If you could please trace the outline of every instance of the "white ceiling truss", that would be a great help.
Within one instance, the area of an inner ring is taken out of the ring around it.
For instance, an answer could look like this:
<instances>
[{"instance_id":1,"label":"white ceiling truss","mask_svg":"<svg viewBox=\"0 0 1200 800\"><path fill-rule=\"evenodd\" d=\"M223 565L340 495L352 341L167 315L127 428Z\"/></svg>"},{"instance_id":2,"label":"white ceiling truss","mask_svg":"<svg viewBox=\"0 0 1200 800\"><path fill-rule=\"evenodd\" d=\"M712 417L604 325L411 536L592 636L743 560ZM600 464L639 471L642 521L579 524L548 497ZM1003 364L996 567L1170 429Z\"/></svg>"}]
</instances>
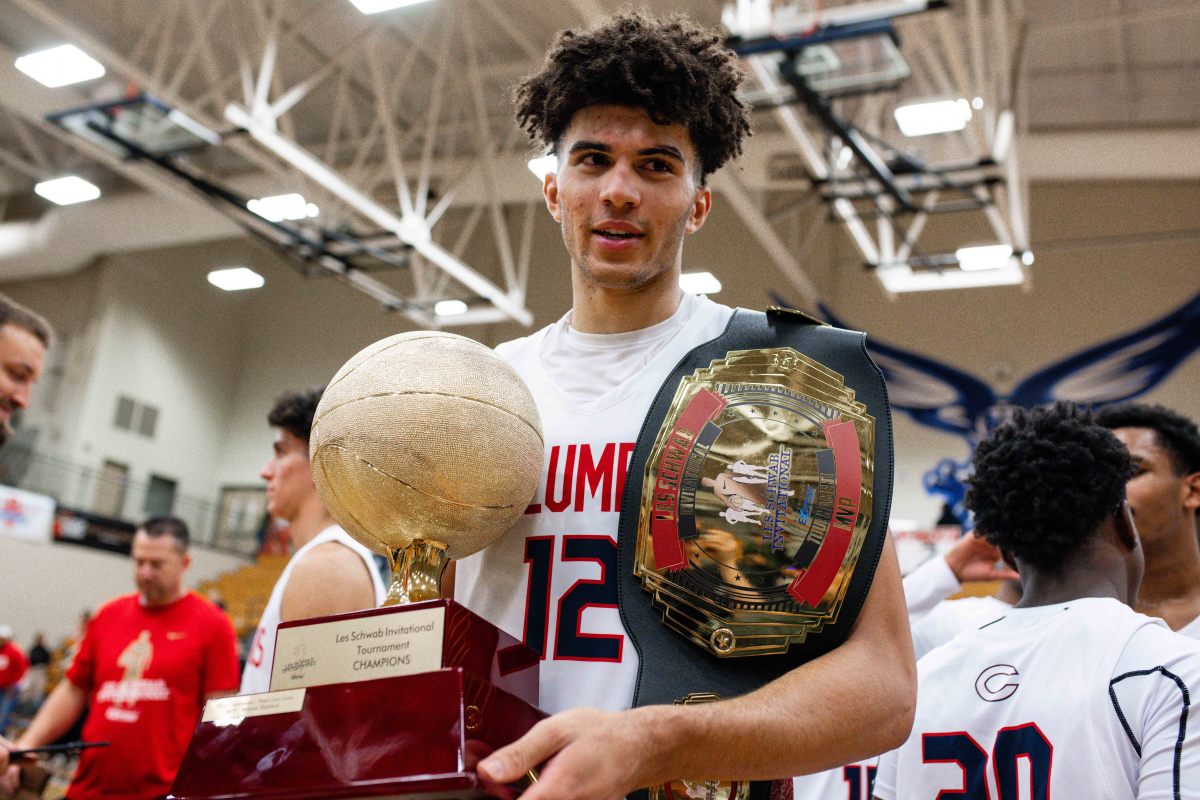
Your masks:
<instances>
[{"instance_id":1,"label":"white ceiling truss","mask_svg":"<svg viewBox=\"0 0 1200 800\"><path fill-rule=\"evenodd\" d=\"M1011 54L1013 37L1020 24L1020 0L962 0L963 11L954 15L941 3L922 0L882 0L820 10L811 3L767 3L756 0L740 0L729 22L742 37L733 46L745 54L759 87L760 106L769 107L803 159L808 174L870 268L875 270L886 290L899 291L919 280L930 288L960 279L954 255L921 253L921 237L933 213L976 213L984 218L995 240L977 243L1008 245L1014 254L1006 267L1016 281L1025 280L1020 257L1029 251L1028 180L1021 174L1017 155ZM789 67L823 41L858 42L868 34L897 40L912 76L867 86L854 93L828 96L806 86L804 77L788 77ZM914 140L902 137L891 113L900 98L973 100L976 110L963 130ZM760 16L770 8L770 20Z\"/></svg>"},{"instance_id":2,"label":"white ceiling truss","mask_svg":"<svg viewBox=\"0 0 1200 800\"><path fill-rule=\"evenodd\" d=\"M179 165L243 198L298 191L322 210L317 220L294 223L300 232L345 231L399 256L372 269L349 268L347 259L316 257L314 267L333 273L424 327L532 318L525 306L539 192L524 164L532 149L512 120L508 91L520 76L536 68L555 32L611 14L621 3L581 0L555 5L533 0L437 0L374 17L363 17L344 0L159 0L0 0L6 30L0 34L0 196L6 198L52 173L89 166L115 177L125 193L148 192L178 220L196 213L196 224L173 227L188 242L236 232L176 179L73 136L46 120L47 114L140 90L221 135L221 147L181 155ZM756 134L739 164L714 176L714 187L807 306L819 298L806 266L823 226L812 197L821 196L865 264L883 276L907 269L949 273L934 208L979 216L979 242L1008 243L1017 254L1031 249L1027 190L1031 175L1061 178L1200 174L1193 152L1200 133L1200 94L1192 45L1200 29L1200 5L1188 0L1067 0L1045 5L1022 0L950 0L948 9L914 13L921 0L740 0L769 9L768 32L811 36L862 19L890 19L912 76L893 89L830 99L829 110L862 136L852 143L835 134L801 102L756 111ZM12 57L36 44L74 43L107 66L109 77L91 87L43 90L11 69ZM963 131L911 139L899 135L892 114L898 104L922 97L980 98ZM762 54L747 58L752 96L784 98L789 88L775 56ZM730 4L715 0L646 0L655 13L683 10L704 24L717 24ZM846 144L870 148L890 172L897 196L859 156L846 160ZM454 319L434 316L433 304L449 297L468 301L470 312ZM896 168L905 162L885 141L942 173ZM1089 96L1069 118L1062 96ZM129 246L161 241L148 224L143 239L131 235ZM1104 106L1110 94L1145 99ZM1148 87L1147 76L1170 76Z\"/></svg>"},{"instance_id":3,"label":"white ceiling truss","mask_svg":"<svg viewBox=\"0 0 1200 800\"><path fill-rule=\"evenodd\" d=\"M320 206L323 226L344 224L390 234L411 248L404 291L327 258L319 262L390 308L399 310L424 327L483 323L511 319L528 326L533 319L525 305L534 218L528 203L510 210L497 186L512 176L496 174L496 150L511 151L518 141L505 109L485 92L484 71L505 80L521 71L508 62L482 64L473 19L453 13L429 14L414 32L394 25L367 25L330 56L285 70L282 56L313 35L311 18L291 19L285 3L250 3L257 24L237 27L237 34L215 44L210 30L234 4L220 0L205 5L173 0L153 6L155 18L125 50L41 0L13 0L15 4L152 96L223 136L222 146L258 175L248 182L300 193ZM463 182L477 183L476 202L451 245L439 244L434 235ZM480 222L475 209L486 216L499 270L496 282L461 259ZM437 300L464 299L470 307L467 313L443 318L432 314ZM326 115L297 112L320 91L320 102L333 103ZM534 47L510 24L525 59L534 56ZM413 108L413 85L424 85L424 106ZM221 180L236 183L237 171L228 171ZM191 43L180 53L179 41Z\"/></svg>"}]
</instances>

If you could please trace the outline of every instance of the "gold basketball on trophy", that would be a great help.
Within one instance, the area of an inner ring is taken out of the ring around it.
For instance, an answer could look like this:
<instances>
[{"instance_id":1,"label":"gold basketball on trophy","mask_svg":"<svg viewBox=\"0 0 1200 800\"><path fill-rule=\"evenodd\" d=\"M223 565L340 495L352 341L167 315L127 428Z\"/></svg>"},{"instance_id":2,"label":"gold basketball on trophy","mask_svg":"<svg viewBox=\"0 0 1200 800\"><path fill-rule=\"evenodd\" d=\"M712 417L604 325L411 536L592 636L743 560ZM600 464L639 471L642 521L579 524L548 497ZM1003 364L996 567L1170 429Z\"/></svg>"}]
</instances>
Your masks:
<instances>
[{"instance_id":1,"label":"gold basketball on trophy","mask_svg":"<svg viewBox=\"0 0 1200 800\"><path fill-rule=\"evenodd\" d=\"M391 558L395 575L387 604L438 596L437 582L447 559L461 558L482 549L505 533L520 517L537 488L543 460L543 439L540 420L532 395L515 370L489 348L466 337L443 332L419 331L390 336L365 348L347 361L331 380L316 411L310 439L310 455L314 480L327 509L349 534L368 547Z\"/></svg>"}]
</instances>

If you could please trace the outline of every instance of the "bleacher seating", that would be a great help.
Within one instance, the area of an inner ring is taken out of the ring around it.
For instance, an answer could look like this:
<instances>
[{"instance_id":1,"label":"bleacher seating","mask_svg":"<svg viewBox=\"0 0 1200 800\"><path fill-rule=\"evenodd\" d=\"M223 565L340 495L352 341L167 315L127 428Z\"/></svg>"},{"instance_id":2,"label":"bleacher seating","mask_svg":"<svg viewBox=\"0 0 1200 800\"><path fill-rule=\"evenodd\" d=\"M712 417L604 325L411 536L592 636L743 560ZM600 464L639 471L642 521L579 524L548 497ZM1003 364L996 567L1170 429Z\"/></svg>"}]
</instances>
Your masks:
<instances>
[{"instance_id":1,"label":"bleacher seating","mask_svg":"<svg viewBox=\"0 0 1200 800\"><path fill-rule=\"evenodd\" d=\"M197 591L215 601L221 600L240 640L256 626L269 599L271 591L289 559L289 555L261 554L254 563L200 584Z\"/></svg>"}]
</instances>

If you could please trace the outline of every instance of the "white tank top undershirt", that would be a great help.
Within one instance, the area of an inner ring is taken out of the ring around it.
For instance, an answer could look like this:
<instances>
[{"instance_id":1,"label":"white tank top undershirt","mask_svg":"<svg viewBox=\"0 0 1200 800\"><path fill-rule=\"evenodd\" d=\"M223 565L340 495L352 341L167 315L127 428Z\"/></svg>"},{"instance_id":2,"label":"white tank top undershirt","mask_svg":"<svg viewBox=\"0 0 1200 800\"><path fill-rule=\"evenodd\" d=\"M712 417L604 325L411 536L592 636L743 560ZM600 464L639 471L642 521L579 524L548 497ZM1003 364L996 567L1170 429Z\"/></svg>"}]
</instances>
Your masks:
<instances>
[{"instance_id":1,"label":"white tank top undershirt","mask_svg":"<svg viewBox=\"0 0 1200 800\"><path fill-rule=\"evenodd\" d=\"M571 327L572 312L569 312L548 328L538 348L538 353L545 374L562 393L579 402L593 403L614 388L625 384L651 362L663 346L678 334L695 317L697 310L712 302L701 296L685 294L674 314L662 322L643 329L613 334L592 334L580 332Z\"/></svg>"},{"instance_id":2,"label":"white tank top undershirt","mask_svg":"<svg viewBox=\"0 0 1200 800\"><path fill-rule=\"evenodd\" d=\"M376 605L381 603L385 595L385 590L375 565L372 552L351 537L337 525L331 525L323 530L293 554L276 583L260 620L244 669L239 694L245 694L265 692L269 690L277 630L281 619L282 599L294 566L312 550L328 542L336 542L349 548L361 557L371 578Z\"/></svg>"}]
</instances>

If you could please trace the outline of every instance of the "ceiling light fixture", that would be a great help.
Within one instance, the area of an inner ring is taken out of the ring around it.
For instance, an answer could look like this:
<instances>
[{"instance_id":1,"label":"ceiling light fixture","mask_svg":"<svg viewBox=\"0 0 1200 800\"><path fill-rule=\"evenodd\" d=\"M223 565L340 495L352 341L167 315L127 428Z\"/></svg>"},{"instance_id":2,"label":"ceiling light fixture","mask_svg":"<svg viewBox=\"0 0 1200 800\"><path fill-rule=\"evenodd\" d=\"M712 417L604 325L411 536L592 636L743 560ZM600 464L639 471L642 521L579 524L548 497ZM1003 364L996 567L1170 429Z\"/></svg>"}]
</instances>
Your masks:
<instances>
[{"instance_id":1,"label":"ceiling light fixture","mask_svg":"<svg viewBox=\"0 0 1200 800\"><path fill-rule=\"evenodd\" d=\"M906 263L878 266L876 274L886 290L893 293L958 289L1021 284L1024 280L1024 272L1018 264L1011 261L1001 268L976 271L964 271L960 269L927 270L915 271Z\"/></svg>"},{"instance_id":2,"label":"ceiling light fixture","mask_svg":"<svg viewBox=\"0 0 1200 800\"><path fill-rule=\"evenodd\" d=\"M428 1L426 0L349 0L359 11L365 15L370 15L383 12L402 7L412 5Z\"/></svg>"},{"instance_id":3,"label":"ceiling light fixture","mask_svg":"<svg viewBox=\"0 0 1200 800\"><path fill-rule=\"evenodd\" d=\"M315 217L319 214L319 209L315 204L307 202L303 196L297 193L292 193L249 200L247 204L249 210L270 221L277 222L288 220L298 220Z\"/></svg>"},{"instance_id":4,"label":"ceiling light fixture","mask_svg":"<svg viewBox=\"0 0 1200 800\"><path fill-rule=\"evenodd\" d=\"M14 63L15 67L43 85L52 89L102 77L105 73L104 66L74 45L66 44L18 57Z\"/></svg>"},{"instance_id":5,"label":"ceiling light fixture","mask_svg":"<svg viewBox=\"0 0 1200 800\"><path fill-rule=\"evenodd\" d=\"M456 299L449 299L436 302L434 306L434 314L440 317L459 316L467 313L468 307L464 301Z\"/></svg>"},{"instance_id":6,"label":"ceiling light fixture","mask_svg":"<svg viewBox=\"0 0 1200 800\"><path fill-rule=\"evenodd\" d=\"M58 205L68 205L98 199L101 195L101 191L97 186L77 176L70 175L41 182L35 185L34 190L36 194Z\"/></svg>"},{"instance_id":7,"label":"ceiling light fixture","mask_svg":"<svg viewBox=\"0 0 1200 800\"><path fill-rule=\"evenodd\" d=\"M543 181L548 174L555 174L557 170L557 155L549 154L531 159L526 163L529 169L539 180Z\"/></svg>"},{"instance_id":8,"label":"ceiling light fixture","mask_svg":"<svg viewBox=\"0 0 1200 800\"><path fill-rule=\"evenodd\" d=\"M701 294L706 295L718 293L722 288L721 282L710 272L681 273L679 284L682 291L689 294Z\"/></svg>"},{"instance_id":9,"label":"ceiling light fixture","mask_svg":"<svg viewBox=\"0 0 1200 800\"><path fill-rule=\"evenodd\" d=\"M963 98L954 100L942 100L914 103L898 107L894 111L894 116L901 131L907 138L962 130L971 118L970 104Z\"/></svg>"},{"instance_id":10,"label":"ceiling light fixture","mask_svg":"<svg viewBox=\"0 0 1200 800\"><path fill-rule=\"evenodd\" d=\"M955 251L955 256L961 270L968 271L978 271L999 269L1008 264L1013 254L1013 250L1011 246L1004 244L995 244L960 248Z\"/></svg>"},{"instance_id":11,"label":"ceiling light fixture","mask_svg":"<svg viewBox=\"0 0 1200 800\"><path fill-rule=\"evenodd\" d=\"M208 282L217 287L226 291L238 291L259 288L264 285L265 279L258 273L247 267L234 267L210 271L207 276Z\"/></svg>"}]
</instances>

